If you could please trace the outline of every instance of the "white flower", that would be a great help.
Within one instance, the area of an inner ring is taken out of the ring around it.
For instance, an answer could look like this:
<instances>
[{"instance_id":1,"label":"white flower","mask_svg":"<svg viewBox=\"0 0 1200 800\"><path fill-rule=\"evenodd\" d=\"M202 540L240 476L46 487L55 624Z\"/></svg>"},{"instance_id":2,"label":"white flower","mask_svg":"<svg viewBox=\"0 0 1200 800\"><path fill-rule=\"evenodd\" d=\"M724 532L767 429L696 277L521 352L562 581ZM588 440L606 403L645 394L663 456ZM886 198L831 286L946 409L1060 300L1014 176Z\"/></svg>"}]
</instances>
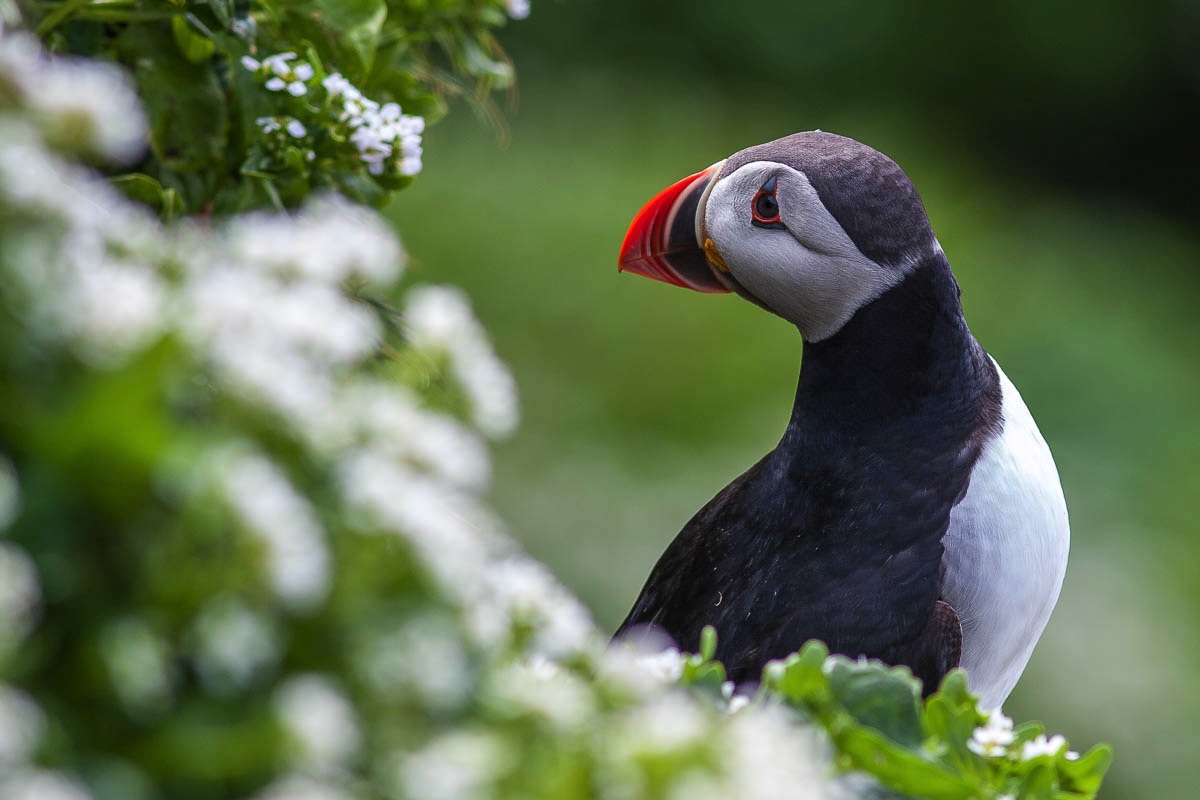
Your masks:
<instances>
[{"instance_id":1,"label":"white flower","mask_svg":"<svg viewBox=\"0 0 1200 800\"><path fill-rule=\"evenodd\" d=\"M527 18L530 14L531 8L530 0L505 0L506 10L509 16L514 19L518 20Z\"/></svg>"},{"instance_id":2,"label":"white flower","mask_svg":"<svg viewBox=\"0 0 1200 800\"><path fill-rule=\"evenodd\" d=\"M447 616L431 612L422 614L400 625L382 630L371 628L363 631L361 640L354 650L353 666L360 679L375 692L388 697L409 696L429 708L442 712L458 708L471 694L474 684L473 670L454 620Z\"/></svg>"},{"instance_id":3,"label":"white flower","mask_svg":"<svg viewBox=\"0 0 1200 800\"><path fill-rule=\"evenodd\" d=\"M339 73L331 73L321 80L321 84L330 97L336 98L344 96L361 96L357 89L343 76Z\"/></svg>"},{"instance_id":4,"label":"white flower","mask_svg":"<svg viewBox=\"0 0 1200 800\"><path fill-rule=\"evenodd\" d=\"M739 695L734 695L728 699L728 704L726 710L730 715L735 714L750 704L750 698L743 694Z\"/></svg>"},{"instance_id":5,"label":"white flower","mask_svg":"<svg viewBox=\"0 0 1200 800\"><path fill-rule=\"evenodd\" d=\"M380 118L382 122L389 123L394 123L398 121L403 117L400 105L394 102L390 102L383 105L380 109Z\"/></svg>"},{"instance_id":6,"label":"white flower","mask_svg":"<svg viewBox=\"0 0 1200 800\"><path fill-rule=\"evenodd\" d=\"M406 389L385 382L368 380L355 382L346 392L342 401L347 409L347 415L354 420L362 441L398 460L422 466L455 486L481 492L489 483L491 467L488 451L478 435L451 417L420 408L418 397Z\"/></svg>"},{"instance_id":7,"label":"white flower","mask_svg":"<svg viewBox=\"0 0 1200 800\"><path fill-rule=\"evenodd\" d=\"M345 503L359 515L358 524L369 529L379 529L402 536L412 545L423 563L448 590L455 592L478 591L493 552L498 524L472 496L397 462L375 448L364 448L347 455L339 466L339 487Z\"/></svg>"},{"instance_id":8,"label":"white flower","mask_svg":"<svg viewBox=\"0 0 1200 800\"><path fill-rule=\"evenodd\" d=\"M20 492L17 474L13 466L9 460L0 453L0 532L12 524L18 514L20 502Z\"/></svg>"},{"instance_id":9,"label":"white flower","mask_svg":"<svg viewBox=\"0 0 1200 800\"><path fill-rule=\"evenodd\" d=\"M248 55L244 55L240 60L241 65L248 71L255 72L261 68L261 62Z\"/></svg>"},{"instance_id":10,"label":"white flower","mask_svg":"<svg viewBox=\"0 0 1200 800\"><path fill-rule=\"evenodd\" d=\"M355 800L359 796L350 790L335 783L319 780L299 774L288 774L276 780L254 796L254 800Z\"/></svg>"},{"instance_id":11,"label":"white flower","mask_svg":"<svg viewBox=\"0 0 1200 800\"><path fill-rule=\"evenodd\" d=\"M287 132L294 138L301 138L307 135L307 129L298 119L292 119L287 123L286 128Z\"/></svg>"},{"instance_id":12,"label":"white flower","mask_svg":"<svg viewBox=\"0 0 1200 800\"><path fill-rule=\"evenodd\" d=\"M253 41L255 32L256 26L252 17L244 17L233 20L230 25L230 30L236 35L244 39Z\"/></svg>"},{"instance_id":13,"label":"white flower","mask_svg":"<svg viewBox=\"0 0 1200 800\"><path fill-rule=\"evenodd\" d=\"M376 127L362 126L355 129L351 135L350 140L358 150L364 161L371 162L382 162L391 152L391 147L383 138L380 130Z\"/></svg>"},{"instance_id":14,"label":"white flower","mask_svg":"<svg viewBox=\"0 0 1200 800\"><path fill-rule=\"evenodd\" d=\"M8 542L0 541L0 660L20 643L32 628L37 618L41 597L36 568L32 560L19 546Z\"/></svg>"},{"instance_id":15,"label":"white flower","mask_svg":"<svg viewBox=\"0 0 1200 800\"><path fill-rule=\"evenodd\" d=\"M419 156L407 156L400 160L399 170L402 175L411 176L418 174L423 168L422 162Z\"/></svg>"},{"instance_id":16,"label":"white flower","mask_svg":"<svg viewBox=\"0 0 1200 800\"><path fill-rule=\"evenodd\" d=\"M379 109L379 104L371 99L364 97L357 90L352 93L348 92L341 93L344 98L343 111L340 117L342 121L347 122L354 128L368 123L368 115Z\"/></svg>"},{"instance_id":17,"label":"white flower","mask_svg":"<svg viewBox=\"0 0 1200 800\"><path fill-rule=\"evenodd\" d=\"M127 617L109 624L102 632L100 638L100 654L106 667L110 681L119 699L129 712L134 714L155 713L165 710L173 698L175 677L169 643L144 620L136 617Z\"/></svg>"},{"instance_id":18,"label":"white flower","mask_svg":"<svg viewBox=\"0 0 1200 800\"><path fill-rule=\"evenodd\" d=\"M26 46L23 36L8 36L0 41L0 73L20 68L22 74L16 77L33 116L50 135L52 140L65 142L116 163L126 164L139 157L146 147L146 119L136 94L126 74L117 66L103 62L68 58L46 58L35 48Z\"/></svg>"},{"instance_id":19,"label":"white flower","mask_svg":"<svg viewBox=\"0 0 1200 800\"><path fill-rule=\"evenodd\" d=\"M33 754L43 734L45 727L45 718L41 711L31 698L23 692L0 682L0 771L29 761Z\"/></svg>"},{"instance_id":20,"label":"white flower","mask_svg":"<svg viewBox=\"0 0 1200 800\"><path fill-rule=\"evenodd\" d=\"M565 670L552 668L553 662L540 656L534 656L531 660L511 664L493 671L483 693L485 702L496 711L502 714L515 716L528 714L544 720L551 726L563 731L576 729L585 724L594 712L595 704L589 687L580 678Z\"/></svg>"},{"instance_id":21,"label":"white flower","mask_svg":"<svg viewBox=\"0 0 1200 800\"><path fill-rule=\"evenodd\" d=\"M308 90L306 82L314 76L315 72L312 66L304 61L293 66L289 62L297 57L294 53L288 52L270 56L264 59L259 66L273 75L265 84L265 88L272 92L285 91L294 97L304 96ZM250 64L254 59L244 60L242 65L251 70ZM259 70L257 65L253 71Z\"/></svg>"},{"instance_id":22,"label":"white flower","mask_svg":"<svg viewBox=\"0 0 1200 800\"><path fill-rule=\"evenodd\" d=\"M638 665L649 673L658 681L664 684L677 682L681 678L683 669L683 661L682 656L676 648L672 647L653 655L643 656L638 659Z\"/></svg>"},{"instance_id":23,"label":"white flower","mask_svg":"<svg viewBox=\"0 0 1200 800\"><path fill-rule=\"evenodd\" d=\"M167 288L153 267L109 257L70 251L65 254L65 264L73 274L61 300L68 311L61 322L75 339L81 355L99 366L117 365L134 352L141 349L160 333L166 322Z\"/></svg>"},{"instance_id":24,"label":"white flower","mask_svg":"<svg viewBox=\"0 0 1200 800\"><path fill-rule=\"evenodd\" d=\"M9 774L0 774L0 796L8 800L91 800L91 794L78 782L59 773L48 770L33 769L13 772Z\"/></svg>"},{"instance_id":25,"label":"white flower","mask_svg":"<svg viewBox=\"0 0 1200 800\"><path fill-rule=\"evenodd\" d=\"M274 668L280 657L279 635L274 625L265 617L228 597L209 602L199 613L188 632L199 678L207 689L218 694L228 694L248 688L263 675Z\"/></svg>"},{"instance_id":26,"label":"white flower","mask_svg":"<svg viewBox=\"0 0 1200 800\"><path fill-rule=\"evenodd\" d=\"M263 543L267 552L267 567L272 587L281 599L299 610L307 610L323 600L330 582L330 559L323 531L308 501L294 489L282 472L266 457L251 452L218 459L216 463L220 483L226 498L248 527Z\"/></svg>"},{"instance_id":27,"label":"white flower","mask_svg":"<svg viewBox=\"0 0 1200 800\"><path fill-rule=\"evenodd\" d=\"M290 678L274 693L273 704L298 749L299 763L324 768L344 766L355 758L362 746L362 737L353 706L331 680L321 675L307 674Z\"/></svg>"},{"instance_id":28,"label":"white flower","mask_svg":"<svg viewBox=\"0 0 1200 800\"><path fill-rule=\"evenodd\" d=\"M625 715L619 737L621 749L628 749L631 756L665 755L700 746L708 733L708 724L705 716L693 697L678 691L672 691L653 698L643 706L636 707Z\"/></svg>"},{"instance_id":29,"label":"white flower","mask_svg":"<svg viewBox=\"0 0 1200 800\"><path fill-rule=\"evenodd\" d=\"M660 694L664 687L676 683L682 675L683 661L681 654L662 631L656 628L640 628L633 634L627 634L610 644L603 654L600 664L600 674L605 682L616 685L635 696L644 697Z\"/></svg>"},{"instance_id":30,"label":"white flower","mask_svg":"<svg viewBox=\"0 0 1200 800\"><path fill-rule=\"evenodd\" d=\"M272 117L260 117L255 120L256 124L264 134L269 134L281 129L281 124L278 118Z\"/></svg>"},{"instance_id":31,"label":"white flower","mask_svg":"<svg viewBox=\"0 0 1200 800\"><path fill-rule=\"evenodd\" d=\"M396 771L397 787L402 796L434 800L481 800L492 796L488 786L516 764L516 755L506 741L488 733L458 730L436 739L419 751L399 757Z\"/></svg>"},{"instance_id":32,"label":"white flower","mask_svg":"<svg viewBox=\"0 0 1200 800\"><path fill-rule=\"evenodd\" d=\"M1007 747L1014 742L1013 721L997 709L990 713L985 726L977 727L973 733L972 738L967 744L969 749L979 755L987 757L1001 756L1005 754Z\"/></svg>"},{"instance_id":33,"label":"white flower","mask_svg":"<svg viewBox=\"0 0 1200 800\"><path fill-rule=\"evenodd\" d=\"M482 328L474 316L465 295L459 290L447 287L420 287L410 291L403 315L411 342L416 349L441 350L450 356L452 373L461 387L471 407L472 421L486 434L493 437L502 437L512 432L518 420L515 380L495 355Z\"/></svg>"},{"instance_id":34,"label":"white flower","mask_svg":"<svg viewBox=\"0 0 1200 800\"><path fill-rule=\"evenodd\" d=\"M404 175L414 175L421 171L421 134L424 129L424 120L420 117L404 115L398 103L390 102L382 105L364 96L339 74L335 73L321 81L332 98L342 99L342 112L340 118L351 130L350 138L371 175L383 175L389 162L394 162L397 170Z\"/></svg>"},{"instance_id":35,"label":"white flower","mask_svg":"<svg viewBox=\"0 0 1200 800\"><path fill-rule=\"evenodd\" d=\"M764 706L735 713L723 728L721 740L722 756L722 776L705 796L715 798L759 798L766 800L836 800L871 795L840 791L835 785L829 764L828 745L811 727L798 727L791 716L778 707ZM689 795L673 793L672 800Z\"/></svg>"},{"instance_id":36,"label":"white flower","mask_svg":"<svg viewBox=\"0 0 1200 800\"><path fill-rule=\"evenodd\" d=\"M473 600L469 610L468 621L476 638L486 646L497 647L507 641L516 627L532 629L531 652L543 654L553 658L585 651L595 640L596 630L588 613L581 603L562 586L542 564L523 556L512 556L490 566L486 572L483 594Z\"/></svg>"},{"instance_id":37,"label":"white flower","mask_svg":"<svg viewBox=\"0 0 1200 800\"><path fill-rule=\"evenodd\" d=\"M308 279L336 285L349 278L360 278L375 286L387 285L399 278L404 265L404 255L393 231L378 215L335 196L323 196L312 199L295 217L259 213L240 216L230 225L227 234L232 259L253 269L282 276L298 275Z\"/></svg>"},{"instance_id":38,"label":"white flower","mask_svg":"<svg viewBox=\"0 0 1200 800\"><path fill-rule=\"evenodd\" d=\"M262 66L268 71L278 76L286 76L290 69L287 63L296 58L295 52L285 52L266 57L262 61Z\"/></svg>"},{"instance_id":39,"label":"white flower","mask_svg":"<svg viewBox=\"0 0 1200 800\"><path fill-rule=\"evenodd\" d=\"M1066 740L1062 735L1056 734L1048 738L1043 734L1039 734L1035 739L1023 743L1021 751L1021 760L1028 760L1042 756L1055 756L1066 746ZM1075 754L1076 759L1079 754Z\"/></svg>"}]
</instances>

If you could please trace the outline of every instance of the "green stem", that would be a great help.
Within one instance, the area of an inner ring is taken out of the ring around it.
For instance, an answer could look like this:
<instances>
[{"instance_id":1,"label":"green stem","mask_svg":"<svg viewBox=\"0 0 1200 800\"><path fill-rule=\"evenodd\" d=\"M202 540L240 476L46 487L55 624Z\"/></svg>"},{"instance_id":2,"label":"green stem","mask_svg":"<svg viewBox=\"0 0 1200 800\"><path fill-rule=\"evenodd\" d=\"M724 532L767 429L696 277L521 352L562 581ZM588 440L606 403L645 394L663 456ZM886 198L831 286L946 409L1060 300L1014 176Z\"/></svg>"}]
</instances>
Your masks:
<instances>
[{"instance_id":1,"label":"green stem","mask_svg":"<svg viewBox=\"0 0 1200 800\"><path fill-rule=\"evenodd\" d=\"M48 12L36 28L37 35L44 36L52 30L70 19L79 19L104 22L133 22L163 20L168 19L178 14L180 10L170 8L147 10L138 9L138 4L122 0L107 3L103 0L67 0L61 3L45 3L40 6Z\"/></svg>"},{"instance_id":2,"label":"green stem","mask_svg":"<svg viewBox=\"0 0 1200 800\"><path fill-rule=\"evenodd\" d=\"M68 0L49 11L37 26L36 32L39 37L43 37L89 2L89 0Z\"/></svg>"}]
</instances>

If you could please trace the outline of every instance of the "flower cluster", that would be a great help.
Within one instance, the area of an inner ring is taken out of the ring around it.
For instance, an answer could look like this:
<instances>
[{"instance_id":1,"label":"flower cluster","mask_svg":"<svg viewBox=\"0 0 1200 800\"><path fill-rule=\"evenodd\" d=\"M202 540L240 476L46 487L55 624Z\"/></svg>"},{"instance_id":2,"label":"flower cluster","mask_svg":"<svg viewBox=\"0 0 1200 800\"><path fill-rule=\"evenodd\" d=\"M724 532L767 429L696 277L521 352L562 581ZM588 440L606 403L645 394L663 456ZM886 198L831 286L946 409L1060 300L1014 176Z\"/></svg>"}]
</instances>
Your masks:
<instances>
[{"instance_id":1,"label":"flower cluster","mask_svg":"<svg viewBox=\"0 0 1200 800\"><path fill-rule=\"evenodd\" d=\"M511 18L518 20L527 18L531 11L531 5L530 0L505 0L505 5L506 11Z\"/></svg>"},{"instance_id":2,"label":"flower cluster","mask_svg":"<svg viewBox=\"0 0 1200 800\"><path fill-rule=\"evenodd\" d=\"M397 161L400 174L407 176L417 175L422 169L422 153L421 138L425 125L423 117L404 115L396 102L381 104L366 97L344 77L337 72L323 79L321 83L332 102L342 104L339 120L351 128L350 140L355 146L372 175L383 175L389 161Z\"/></svg>"},{"instance_id":3,"label":"flower cluster","mask_svg":"<svg viewBox=\"0 0 1200 800\"><path fill-rule=\"evenodd\" d=\"M252 72L261 72L268 76L265 85L266 90L274 92L285 91L293 97L300 97L307 94L308 88L306 83L314 77L315 71L311 65L305 62L291 64L297 57L295 53L287 52L266 57L261 62L249 56L244 56L241 61L244 68Z\"/></svg>"},{"instance_id":4,"label":"flower cluster","mask_svg":"<svg viewBox=\"0 0 1200 800\"><path fill-rule=\"evenodd\" d=\"M51 58L42 52L33 38L18 34L0 35L0 119L9 105L22 109L22 119L34 122L56 146L108 162L124 164L135 160L146 148L146 117L126 76L116 67L72 58Z\"/></svg>"},{"instance_id":5,"label":"flower cluster","mask_svg":"<svg viewBox=\"0 0 1200 800\"><path fill-rule=\"evenodd\" d=\"M1067 742L1063 736L1056 734L1048 738L1045 734L1039 733L1032 737L1017 737L1012 720L997 709L990 712L984 725L977 727L967 745L970 750L978 755L990 758L1006 758L1015 757L1022 761L1027 761L1045 756L1053 757L1066 750L1064 757L1071 762L1081 758L1078 752L1067 749Z\"/></svg>"},{"instance_id":6,"label":"flower cluster","mask_svg":"<svg viewBox=\"0 0 1200 800\"><path fill-rule=\"evenodd\" d=\"M391 176L412 177L422 170L422 140L425 124L423 117L404 114L399 104L394 102L381 103L366 96L340 73L323 74L291 51L267 56L260 61L247 55L241 59L242 66L253 74L268 94L278 95L278 115L257 117L256 122L268 152L275 156L267 163L255 163L256 169L266 166L278 169L290 163L286 153L299 147L305 162L337 166L354 162L375 178Z\"/></svg>"},{"instance_id":7,"label":"flower cluster","mask_svg":"<svg viewBox=\"0 0 1200 800\"><path fill-rule=\"evenodd\" d=\"M979 755L990 757L1006 755L1008 747L1014 743L1013 721L998 710L994 710L989 716L985 725L976 728L967 747Z\"/></svg>"}]
</instances>

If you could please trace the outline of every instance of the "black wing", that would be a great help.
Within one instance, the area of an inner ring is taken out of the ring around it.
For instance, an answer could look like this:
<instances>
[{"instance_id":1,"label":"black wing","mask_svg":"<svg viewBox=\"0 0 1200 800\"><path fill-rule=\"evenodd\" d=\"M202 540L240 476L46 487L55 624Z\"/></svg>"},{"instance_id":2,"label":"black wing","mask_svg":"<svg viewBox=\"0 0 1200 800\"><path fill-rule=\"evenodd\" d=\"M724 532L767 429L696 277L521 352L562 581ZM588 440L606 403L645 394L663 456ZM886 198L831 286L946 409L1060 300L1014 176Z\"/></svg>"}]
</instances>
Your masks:
<instances>
[{"instance_id":1,"label":"black wing","mask_svg":"<svg viewBox=\"0 0 1200 800\"><path fill-rule=\"evenodd\" d=\"M703 627L711 623L718 631L718 655L733 681L757 680L765 661L792 653L809 639L822 639L833 652L907 665L931 690L959 660L962 632L955 611L940 599L942 543L952 505L961 497L961 487L949 485L940 490L920 489L930 483L900 475L874 474L870 482L825 468L788 476L788 486L781 489L778 464L768 455L718 494L692 518L660 558L617 636L638 625L656 625L672 637L682 649L695 650ZM891 487L879 503L881 486Z\"/></svg>"}]
</instances>

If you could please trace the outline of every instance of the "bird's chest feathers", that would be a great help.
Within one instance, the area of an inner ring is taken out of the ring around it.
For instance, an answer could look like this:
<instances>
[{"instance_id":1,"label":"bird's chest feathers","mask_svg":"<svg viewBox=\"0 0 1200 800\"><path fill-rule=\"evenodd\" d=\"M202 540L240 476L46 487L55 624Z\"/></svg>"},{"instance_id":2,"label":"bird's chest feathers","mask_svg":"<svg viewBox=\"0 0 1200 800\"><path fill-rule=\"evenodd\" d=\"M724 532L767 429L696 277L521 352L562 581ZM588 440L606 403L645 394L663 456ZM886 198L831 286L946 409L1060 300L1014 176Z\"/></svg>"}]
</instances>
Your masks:
<instances>
[{"instance_id":1,"label":"bird's chest feathers","mask_svg":"<svg viewBox=\"0 0 1200 800\"><path fill-rule=\"evenodd\" d=\"M997 706L1015 685L1055 605L1066 567L1069 544L1069 527L1066 507L1055 464L1048 448L1016 389L1001 372L1003 427L999 434L987 443L973 471L968 492L952 511L950 528L944 540L946 553L943 596L957 610L963 629L962 666L968 670L973 690L979 693L985 707Z\"/></svg>"}]
</instances>

